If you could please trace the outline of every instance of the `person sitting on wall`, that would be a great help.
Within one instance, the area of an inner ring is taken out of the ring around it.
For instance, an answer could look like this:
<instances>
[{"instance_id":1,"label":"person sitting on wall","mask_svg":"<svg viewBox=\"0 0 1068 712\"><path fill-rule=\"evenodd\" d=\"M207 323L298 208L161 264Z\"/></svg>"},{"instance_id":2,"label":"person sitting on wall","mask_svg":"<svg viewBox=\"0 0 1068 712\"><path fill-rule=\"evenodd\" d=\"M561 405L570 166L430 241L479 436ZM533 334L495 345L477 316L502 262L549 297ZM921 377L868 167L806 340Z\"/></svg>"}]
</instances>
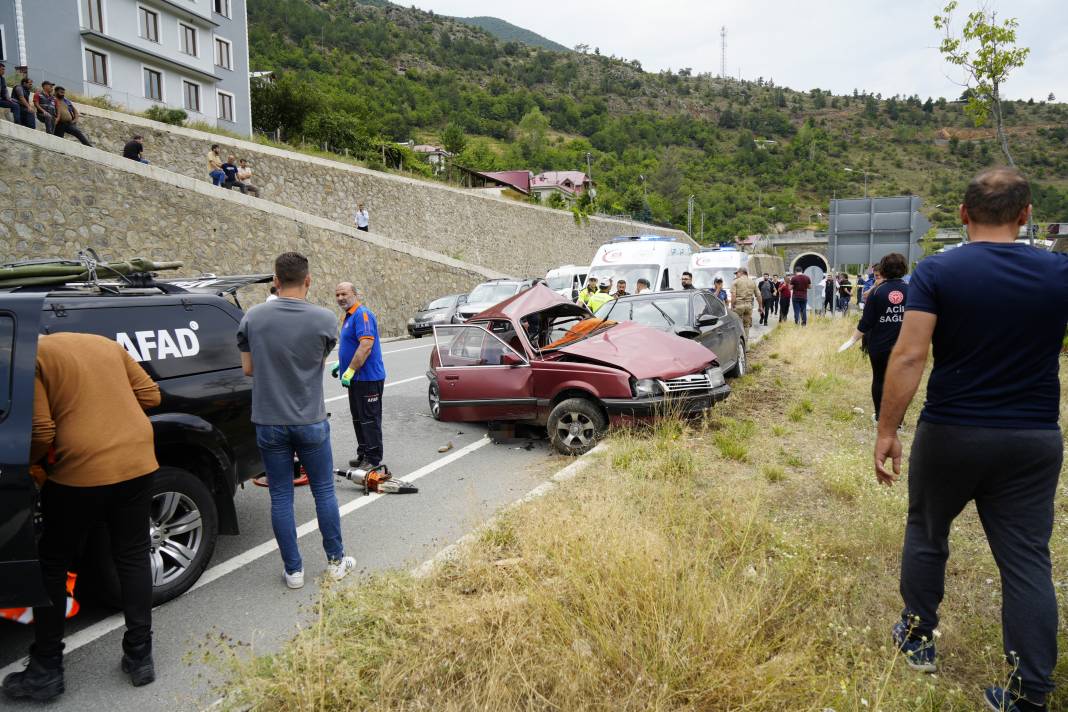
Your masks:
<instances>
[{"instance_id":1,"label":"person sitting on wall","mask_svg":"<svg viewBox=\"0 0 1068 712\"><path fill-rule=\"evenodd\" d=\"M144 150L143 141L143 136L140 134L135 134L124 146L122 155L125 158L146 164L150 163L141 156Z\"/></svg>"},{"instance_id":2,"label":"person sitting on wall","mask_svg":"<svg viewBox=\"0 0 1068 712\"><path fill-rule=\"evenodd\" d=\"M65 97L65 88L57 85L54 90L55 94L55 101L57 113L54 134L61 139L68 133L77 138L82 145L93 146L78 125L80 114L71 101Z\"/></svg>"},{"instance_id":3,"label":"person sitting on wall","mask_svg":"<svg viewBox=\"0 0 1068 712\"><path fill-rule=\"evenodd\" d=\"M246 194L251 194L257 197L260 195L259 189L250 183L253 173L251 167L249 167L246 159L239 159L237 178L245 185L245 190Z\"/></svg>"},{"instance_id":4,"label":"person sitting on wall","mask_svg":"<svg viewBox=\"0 0 1068 712\"><path fill-rule=\"evenodd\" d=\"M221 169L225 176L222 187L229 189L238 188L243 195L247 193L245 184L239 180L238 175L239 170L236 164L236 155L230 154L226 162L222 164Z\"/></svg>"},{"instance_id":5,"label":"person sitting on wall","mask_svg":"<svg viewBox=\"0 0 1068 712\"><path fill-rule=\"evenodd\" d=\"M218 186L222 186L226 177L226 175L222 169L223 162L220 153L220 149L218 144L213 144L210 149L207 158L209 173L209 177L213 185Z\"/></svg>"}]
</instances>

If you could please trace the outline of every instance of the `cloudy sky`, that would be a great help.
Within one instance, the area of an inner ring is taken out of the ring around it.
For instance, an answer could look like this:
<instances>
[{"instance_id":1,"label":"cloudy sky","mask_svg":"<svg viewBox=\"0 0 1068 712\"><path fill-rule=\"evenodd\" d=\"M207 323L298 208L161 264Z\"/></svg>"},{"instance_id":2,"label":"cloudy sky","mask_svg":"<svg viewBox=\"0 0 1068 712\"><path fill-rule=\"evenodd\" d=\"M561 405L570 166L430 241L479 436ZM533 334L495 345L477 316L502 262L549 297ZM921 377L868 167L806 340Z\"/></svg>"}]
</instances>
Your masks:
<instances>
[{"instance_id":1,"label":"cloudy sky","mask_svg":"<svg viewBox=\"0 0 1068 712\"><path fill-rule=\"evenodd\" d=\"M824 0L814 3L791 0L661 0L654 2L622 2L618 0L583 0L571 3L506 0L413 0L416 7L445 15L464 16L492 15L534 31L570 48L584 42L606 54L639 60L646 70L690 68L720 73L720 26L727 27L727 70L732 76L773 78L776 84L802 90L820 87L842 95L858 88L888 96L896 94L954 98L962 89L951 80L963 79L942 61L936 49L941 37L932 24L932 17L944 4L943 0ZM1068 101L1068 44L1065 40L1068 0L991 0L986 4L1003 16L1019 19L1018 43L1032 49L1025 67L1010 78L1005 90L1006 97L1044 99L1052 91L1060 101ZM977 5L977 0L961 0L958 18Z\"/></svg>"}]
</instances>

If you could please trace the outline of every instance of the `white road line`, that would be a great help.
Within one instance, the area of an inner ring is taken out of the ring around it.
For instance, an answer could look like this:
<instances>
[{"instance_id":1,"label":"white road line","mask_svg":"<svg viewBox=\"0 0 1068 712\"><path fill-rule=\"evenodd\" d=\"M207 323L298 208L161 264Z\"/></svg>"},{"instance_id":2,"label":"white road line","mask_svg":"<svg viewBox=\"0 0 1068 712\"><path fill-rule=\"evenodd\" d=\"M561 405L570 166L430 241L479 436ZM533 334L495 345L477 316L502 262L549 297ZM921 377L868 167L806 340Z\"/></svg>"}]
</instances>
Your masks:
<instances>
[{"instance_id":1,"label":"white road line","mask_svg":"<svg viewBox=\"0 0 1068 712\"><path fill-rule=\"evenodd\" d=\"M205 571L200 578L184 595L188 594L267 555L279 548L274 539L262 543ZM123 613L116 613L64 639L66 653L72 652L125 625ZM440 469L491 443L488 437L484 437L436 460L403 477L404 481L415 481ZM354 499L339 507L341 518L380 499L385 494L372 494ZM25 658L23 657L0 670L0 677L23 670ZM297 527L298 539L318 529L318 520L312 520Z\"/></svg>"},{"instance_id":2,"label":"white road line","mask_svg":"<svg viewBox=\"0 0 1068 712\"><path fill-rule=\"evenodd\" d=\"M383 355L388 355L401 352L419 349L428 347L433 346L435 342L432 339L420 345L391 350L392 351L382 351Z\"/></svg>"},{"instance_id":3,"label":"white road line","mask_svg":"<svg viewBox=\"0 0 1068 712\"><path fill-rule=\"evenodd\" d=\"M423 375L417 376L390 382L385 384L383 388L388 388L394 386L399 385L417 380L426 378L425 374ZM347 393L342 395L325 399L324 402L327 403L347 398Z\"/></svg>"}]
</instances>

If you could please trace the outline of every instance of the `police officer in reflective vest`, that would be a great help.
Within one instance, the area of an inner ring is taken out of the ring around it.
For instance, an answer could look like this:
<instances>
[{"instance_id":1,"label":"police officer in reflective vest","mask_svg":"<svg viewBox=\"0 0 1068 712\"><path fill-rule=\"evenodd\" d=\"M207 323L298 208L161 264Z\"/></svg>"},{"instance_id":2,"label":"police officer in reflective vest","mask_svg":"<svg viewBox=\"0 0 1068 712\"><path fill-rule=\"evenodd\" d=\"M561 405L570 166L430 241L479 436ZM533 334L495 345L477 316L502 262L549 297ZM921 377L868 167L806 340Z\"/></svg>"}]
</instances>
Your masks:
<instances>
[{"instance_id":1,"label":"police officer in reflective vest","mask_svg":"<svg viewBox=\"0 0 1068 712\"><path fill-rule=\"evenodd\" d=\"M586 303L591 311L595 312L602 306L615 298L609 291L612 285L612 279L609 277L604 277L599 280L599 291L588 296Z\"/></svg>"},{"instance_id":2,"label":"police officer in reflective vest","mask_svg":"<svg viewBox=\"0 0 1068 712\"><path fill-rule=\"evenodd\" d=\"M343 282L337 285L335 292L336 302L344 311L339 340L339 361L332 371L333 376L340 377L342 386L348 389L348 399L358 446L356 458L350 460L350 466L365 469L380 465L383 457L382 416L382 398L386 376L375 314L357 300L353 283Z\"/></svg>"}]
</instances>

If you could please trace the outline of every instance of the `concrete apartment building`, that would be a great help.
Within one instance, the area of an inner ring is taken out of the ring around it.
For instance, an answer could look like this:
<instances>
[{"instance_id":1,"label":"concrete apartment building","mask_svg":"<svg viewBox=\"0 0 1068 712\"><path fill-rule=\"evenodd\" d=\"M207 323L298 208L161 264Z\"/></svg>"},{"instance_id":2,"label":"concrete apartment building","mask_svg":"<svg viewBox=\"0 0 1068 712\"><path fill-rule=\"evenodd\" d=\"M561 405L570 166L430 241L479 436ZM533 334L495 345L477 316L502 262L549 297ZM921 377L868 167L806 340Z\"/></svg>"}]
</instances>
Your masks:
<instances>
[{"instance_id":1,"label":"concrete apartment building","mask_svg":"<svg viewBox=\"0 0 1068 712\"><path fill-rule=\"evenodd\" d=\"M6 64L8 85L16 81L14 68L24 66L37 87L43 79L53 81L80 95L109 97L112 102L138 112L155 105L185 109L190 119L251 136L246 0L0 0L0 57Z\"/></svg>"}]
</instances>

